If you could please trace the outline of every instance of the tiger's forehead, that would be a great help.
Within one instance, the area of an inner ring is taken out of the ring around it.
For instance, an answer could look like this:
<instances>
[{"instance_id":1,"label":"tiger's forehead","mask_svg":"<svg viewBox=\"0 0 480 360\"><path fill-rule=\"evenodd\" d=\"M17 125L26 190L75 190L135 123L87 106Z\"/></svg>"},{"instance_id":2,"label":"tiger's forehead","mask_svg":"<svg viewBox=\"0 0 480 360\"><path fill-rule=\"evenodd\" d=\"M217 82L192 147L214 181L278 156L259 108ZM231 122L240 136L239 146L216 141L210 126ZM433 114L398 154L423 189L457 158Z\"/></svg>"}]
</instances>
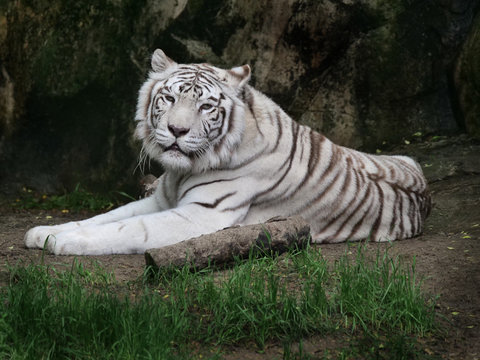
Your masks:
<instances>
[{"instance_id":1,"label":"tiger's forehead","mask_svg":"<svg viewBox=\"0 0 480 360\"><path fill-rule=\"evenodd\" d=\"M221 80L218 73L210 66L206 64L193 64L191 65L181 65L174 71L170 75L166 80L165 84L176 93L180 95L191 96L198 98L205 96L206 94L219 93Z\"/></svg>"}]
</instances>

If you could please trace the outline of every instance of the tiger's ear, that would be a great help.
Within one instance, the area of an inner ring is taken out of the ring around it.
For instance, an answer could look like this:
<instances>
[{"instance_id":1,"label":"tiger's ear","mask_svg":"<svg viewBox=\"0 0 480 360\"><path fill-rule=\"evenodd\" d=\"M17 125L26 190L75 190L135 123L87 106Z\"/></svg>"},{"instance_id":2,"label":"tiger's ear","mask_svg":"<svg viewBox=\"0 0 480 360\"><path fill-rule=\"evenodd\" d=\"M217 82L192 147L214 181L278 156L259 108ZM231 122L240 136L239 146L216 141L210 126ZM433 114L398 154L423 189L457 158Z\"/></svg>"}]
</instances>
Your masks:
<instances>
[{"instance_id":1,"label":"tiger's ear","mask_svg":"<svg viewBox=\"0 0 480 360\"><path fill-rule=\"evenodd\" d=\"M168 68L173 66L177 63L171 59L167 56L165 54L161 49L156 49L152 55L151 64L153 71L158 72L163 72L168 69Z\"/></svg>"},{"instance_id":2,"label":"tiger's ear","mask_svg":"<svg viewBox=\"0 0 480 360\"><path fill-rule=\"evenodd\" d=\"M244 86L249 80L251 75L251 69L249 65L242 65L244 66L235 67L226 71L229 75L229 80L228 82L231 86L240 88Z\"/></svg>"}]
</instances>

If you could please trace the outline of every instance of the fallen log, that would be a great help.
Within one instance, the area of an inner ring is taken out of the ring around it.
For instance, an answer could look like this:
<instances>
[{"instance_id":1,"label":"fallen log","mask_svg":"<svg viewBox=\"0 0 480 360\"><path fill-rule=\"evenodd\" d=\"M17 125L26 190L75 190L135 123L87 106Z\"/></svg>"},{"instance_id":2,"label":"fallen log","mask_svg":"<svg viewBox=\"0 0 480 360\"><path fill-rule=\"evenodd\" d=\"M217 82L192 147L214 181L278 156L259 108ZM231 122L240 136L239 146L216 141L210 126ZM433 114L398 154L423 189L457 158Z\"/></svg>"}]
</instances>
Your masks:
<instances>
[{"instance_id":1,"label":"fallen log","mask_svg":"<svg viewBox=\"0 0 480 360\"><path fill-rule=\"evenodd\" d=\"M294 248L304 248L310 239L310 226L301 217L292 217L288 218L274 218L265 223L245 226L239 226L228 228L209 234L186 240L176 244L156 249L150 249L145 252L146 265L155 270L170 268L178 268L187 265L198 270L211 265L217 266L233 262L237 258L246 258L251 254L258 256L269 254L279 254Z\"/></svg>"}]
</instances>

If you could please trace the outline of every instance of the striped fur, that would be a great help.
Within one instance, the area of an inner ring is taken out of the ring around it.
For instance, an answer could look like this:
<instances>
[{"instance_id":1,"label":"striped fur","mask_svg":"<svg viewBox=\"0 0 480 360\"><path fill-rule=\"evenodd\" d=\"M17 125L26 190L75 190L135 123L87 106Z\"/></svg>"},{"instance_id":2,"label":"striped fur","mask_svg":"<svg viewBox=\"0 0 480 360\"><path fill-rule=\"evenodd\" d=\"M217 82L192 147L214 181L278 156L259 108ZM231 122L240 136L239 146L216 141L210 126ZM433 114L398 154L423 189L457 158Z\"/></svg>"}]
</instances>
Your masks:
<instances>
[{"instance_id":1,"label":"striped fur","mask_svg":"<svg viewBox=\"0 0 480 360\"><path fill-rule=\"evenodd\" d=\"M233 225L260 223L276 216L300 215L310 223L313 241L320 243L338 242L368 238L379 241L409 238L420 234L431 205L427 184L419 165L409 157L370 155L334 144L321 134L295 122L274 102L247 84L251 69L247 66L224 70L205 64L181 65L169 59L160 49L152 56L152 72L140 90L136 115L136 137L143 142L140 164L148 157L160 162L166 171L158 180L158 186L153 196L81 222L31 229L26 236L26 246L41 247L47 234L53 234L55 240L48 244L49 250L58 254L95 254L143 252L147 248L164 246Z\"/></svg>"}]
</instances>

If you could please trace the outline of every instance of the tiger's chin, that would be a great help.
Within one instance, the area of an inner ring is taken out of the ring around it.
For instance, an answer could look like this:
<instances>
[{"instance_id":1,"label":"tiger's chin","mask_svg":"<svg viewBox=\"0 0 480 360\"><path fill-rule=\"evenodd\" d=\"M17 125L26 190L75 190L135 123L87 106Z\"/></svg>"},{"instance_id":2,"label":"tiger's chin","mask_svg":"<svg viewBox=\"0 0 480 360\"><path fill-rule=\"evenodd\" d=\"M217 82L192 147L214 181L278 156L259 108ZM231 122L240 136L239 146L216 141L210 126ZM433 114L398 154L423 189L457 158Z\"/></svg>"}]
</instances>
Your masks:
<instances>
[{"instance_id":1,"label":"tiger's chin","mask_svg":"<svg viewBox=\"0 0 480 360\"><path fill-rule=\"evenodd\" d=\"M193 163L192 159L185 154L179 151L175 150L169 150L162 153L159 158L160 163L165 169L170 171L186 173L191 171L193 167Z\"/></svg>"}]
</instances>

